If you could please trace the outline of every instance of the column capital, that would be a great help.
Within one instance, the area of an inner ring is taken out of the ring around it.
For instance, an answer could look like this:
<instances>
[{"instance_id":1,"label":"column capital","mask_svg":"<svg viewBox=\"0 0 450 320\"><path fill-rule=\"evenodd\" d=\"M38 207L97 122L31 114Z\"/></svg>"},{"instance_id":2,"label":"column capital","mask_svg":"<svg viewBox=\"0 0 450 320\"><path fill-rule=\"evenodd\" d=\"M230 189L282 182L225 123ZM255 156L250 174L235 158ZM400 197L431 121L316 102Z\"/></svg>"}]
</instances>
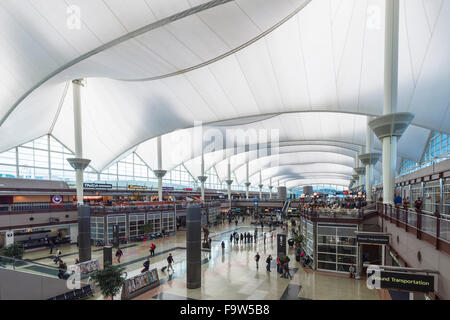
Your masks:
<instances>
[{"instance_id":1,"label":"column capital","mask_svg":"<svg viewBox=\"0 0 450 320\"><path fill-rule=\"evenodd\" d=\"M379 160L381 156L381 153L374 152L372 153L367 153L358 155L359 160L365 165L375 165Z\"/></svg>"},{"instance_id":2,"label":"column capital","mask_svg":"<svg viewBox=\"0 0 450 320\"><path fill-rule=\"evenodd\" d=\"M259 184L258 186L261 190L262 189L264 185L263 184Z\"/></svg>"},{"instance_id":3,"label":"column capital","mask_svg":"<svg viewBox=\"0 0 450 320\"><path fill-rule=\"evenodd\" d=\"M206 181L208 177L206 176L199 176L197 177L200 182L206 182Z\"/></svg>"},{"instance_id":4,"label":"column capital","mask_svg":"<svg viewBox=\"0 0 450 320\"><path fill-rule=\"evenodd\" d=\"M272 186L267 187L271 190L275 187Z\"/></svg>"},{"instance_id":5,"label":"column capital","mask_svg":"<svg viewBox=\"0 0 450 320\"><path fill-rule=\"evenodd\" d=\"M88 166L90 164L91 160L87 159L77 158L70 158L66 160L69 162L69 163L75 170L80 169L84 171Z\"/></svg>"},{"instance_id":6,"label":"column capital","mask_svg":"<svg viewBox=\"0 0 450 320\"><path fill-rule=\"evenodd\" d=\"M85 83L85 79L81 78L82 79L76 79L72 80L72 83L77 85L82 86L84 87Z\"/></svg>"},{"instance_id":7,"label":"column capital","mask_svg":"<svg viewBox=\"0 0 450 320\"><path fill-rule=\"evenodd\" d=\"M158 178L162 178L166 175L167 171L165 170L153 170L154 175Z\"/></svg>"},{"instance_id":8,"label":"column capital","mask_svg":"<svg viewBox=\"0 0 450 320\"><path fill-rule=\"evenodd\" d=\"M359 177L359 175L357 174L353 174L352 176L353 180L358 181Z\"/></svg>"},{"instance_id":9,"label":"column capital","mask_svg":"<svg viewBox=\"0 0 450 320\"><path fill-rule=\"evenodd\" d=\"M410 124L414 117L414 114L407 112L402 112L398 113L393 113L380 116L372 120L368 123L370 127L377 137L377 138L381 140L386 137L396 136L400 138Z\"/></svg>"},{"instance_id":10,"label":"column capital","mask_svg":"<svg viewBox=\"0 0 450 320\"><path fill-rule=\"evenodd\" d=\"M246 187L250 187L251 183L250 182L246 182L245 185Z\"/></svg>"},{"instance_id":11,"label":"column capital","mask_svg":"<svg viewBox=\"0 0 450 320\"><path fill-rule=\"evenodd\" d=\"M226 184L230 186L231 184L232 186L233 181L234 180L225 180Z\"/></svg>"},{"instance_id":12,"label":"column capital","mask_svg":"<svg viewBox=\"0 0 450 320\"><path fill-rule=\"evenodd\" d=\"M356 167L358 168L354 168L355 172L359 175L364 175L365 171L365 167Z\"/></svg>"}]
</instances>

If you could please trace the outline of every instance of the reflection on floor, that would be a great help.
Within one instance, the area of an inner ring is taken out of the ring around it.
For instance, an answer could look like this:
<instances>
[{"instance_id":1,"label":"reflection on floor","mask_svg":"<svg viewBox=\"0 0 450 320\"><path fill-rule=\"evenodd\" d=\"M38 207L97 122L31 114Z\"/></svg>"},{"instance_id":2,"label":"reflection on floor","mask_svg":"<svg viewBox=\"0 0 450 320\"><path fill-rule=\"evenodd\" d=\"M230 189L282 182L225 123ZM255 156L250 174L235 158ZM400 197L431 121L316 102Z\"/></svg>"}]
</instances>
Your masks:
<instances>
[{"instance_id":1,"label":"reflection on floor","mask_svg":"<svg viewBox=\"0 0 450 320\"><path fill-rule=\"evenodd\" d=\"M254 233L255 227L246 224L232 225L226 223L210 229L210 237L212 237L212 248L211 252L202 250L202 287L198 289L186 289L186 231L177 232L176 236L162 239L154 240L156 247L155 257L151 257L151 268L158 268L162 285L134 299L141 300L184 299L257 300L345 299L379 299L378 291L367 288L364 280L356 280L340 275L327 274L303 269L295 259L293 248L288 249L288 254L291 260L290 264L292 280L281 278L276 271L276 265L273 259L271 266L272 272L267 272L265 262L269 253L276 260L276 235L279 229L272 233L265 227L266 237L265 244L262 230L258 227L258 238L256 242L246 243L230 243L230 236L235 230L239 233L248 232ZM137 275L140 271L145 260L149 255L150 242L129 244L120 247L124 253L120 263L125 266L129 277ZM42 250L24 254L24 258L36 261L44 265L56 266L49 255L49 250ZM70 266L78 256L78 248L74 245L60 247L63 254L63 260ZM175 272L161 272L161 268L167 265L166 259L169 253L173 255ZM101 265L103 264L102 248L92 247L92 259L98 259ZM254 257L257 251L261 257L259 269L257 269ZM225 244L225 249L220 248L223 240Z\"/></svg>"}]
</instances>

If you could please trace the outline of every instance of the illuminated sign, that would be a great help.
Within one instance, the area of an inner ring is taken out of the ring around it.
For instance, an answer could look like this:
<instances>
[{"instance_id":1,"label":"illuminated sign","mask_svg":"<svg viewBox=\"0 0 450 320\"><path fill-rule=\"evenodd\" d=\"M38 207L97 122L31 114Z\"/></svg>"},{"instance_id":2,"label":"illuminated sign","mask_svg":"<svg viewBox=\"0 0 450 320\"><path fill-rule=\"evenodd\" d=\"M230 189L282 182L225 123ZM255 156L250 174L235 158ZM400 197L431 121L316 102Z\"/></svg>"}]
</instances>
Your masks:
<instances>
[{"instance_id":1,"label":"illuminated sign","mask_svg":"<svg viewBox=\"0 0 450 320\"><path fill-rule=\"evenodd\" d=\"M55 195L51 197L51 202L54 204L60 204L64 201L63 200L62 196L58 195Z\"/></svg>"},{"instance_id":2,"label":"illuminated sign","mask_svg":"<svg viewBox=\"0 0 450 320\"><path fill-rule=\"evenodd\" d=\"M112 184L107 184L89 183L84 183L83 186L84 188L89 189L112 189Z\"/></svg>"},{"instance_id":3,"label":"illuminated sign","mask_svg":"<svg viewBox=\"0 0 450 320\"><path fill-rule=\"evenodd\" d=\"M145 186L134 185L130 185L129 184L128 189L135 190L144 190L149 189Z\"/></svg>"},{"instance_id":4,"label":"illuminated sign","mask_svg":"<svg viewBox=\"0 0 450 320\"><path fill-rule=\"evenodd\" d=\"M373 234L357 234L356 240L358 243L377 244L389 244L389 235Z\"/></svg>"},{"instance_id":5,"label":"illuminated sign","mask_svg":"<svg viewBox=\"0 0 450 320\"><path fill-rule=\"evenodd\" d=\"M381 271L371 270L370 273L368 268L368 280L375 284L376 282L378 288L387 289L394 289L415 292L434 292L434 276L429 275L415 274L403 272L384 271L384 270Z\"/></svg>"}]
</instances>

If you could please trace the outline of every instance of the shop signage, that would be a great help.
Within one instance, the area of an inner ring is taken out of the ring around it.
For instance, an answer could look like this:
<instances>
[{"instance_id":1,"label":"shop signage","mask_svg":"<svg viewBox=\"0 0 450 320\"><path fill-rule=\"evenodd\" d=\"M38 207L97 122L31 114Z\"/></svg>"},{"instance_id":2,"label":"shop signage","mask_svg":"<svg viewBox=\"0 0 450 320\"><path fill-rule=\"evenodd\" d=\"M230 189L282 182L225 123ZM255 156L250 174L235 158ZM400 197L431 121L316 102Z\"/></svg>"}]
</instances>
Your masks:
<instances>
[{"instance_id":1,"label":"shop signage","mask_svg":"<svg viewBox=\"0 0 450 320\"><path fill-rule=\"evenodd\" d=\"M145 186L134 185L130 185L129 184L128 189L135 190L144 190L149 189Z\"/></svg>"},{"instance_id":2,"label":"shop signage","mask_svg":"<svg viewBox=\"0 0 450 320\"><path fill-rule=\"evenodd\" d=\"M6 233L6 237L5 246L7 246L14 243L14 232L12 231L7 231Z\"/></svg>"},{"instance_id":3,"label":"shop signage","mask_svg":"<svg viewBox=\"0 0 450 320\"><path fill-rule=\"evenodd\" d=\"M59 195L55 195L51 197L51 202L54 204L61 204L63 201L63 197Z\"/></svg>"},{"instance_id":4,"label":"shop signage","mask_svg":"<svg viewBox=\"0 0 450 320\"><path fill-rule=\"evenodd\" d=\"M162 190L167 191L172 191L175 189L172 187L163 187Z\"/></svg>"},{"instance_id":5,"label":"shop signage","mask_svg":"<svg viewBox=\"0 0 450 320\"><path fill-rule=\"evenodd\" d=\"M191 188L186 188L183 190L188 191L193 191L193 189Z\"/></svg>"},{"instance_id":6,"label":"shop signage","mask_svg":"<svg viewBox=\"0 0 450 320\"><path fill-rule=\"evenodd\" d=\"M89 183L84 183L83 187L87 189L112 189L112 184L107 184Z\"/></svg>"},{"instance_id":7,"label":"shop signage","mask_svg":"<svg viewBox=\"0 0 450 320\"><path fill-rule=\"evenodd\" d=\"M371 270L370 272L368 267L368 280L375 284L380 288L385 289L394 289L415 292L434 292L434 276L410 273L403 272L383 271L379 271Z\"/></svg>"},{"instance_id":8,"label":"shop signage","mask_svg":"<svg viewBox=\"0 0 450 320\"><path fill-rule=\"evenodd\" d=\"M385 244L389 244L389 235L381 234L357 234L357 235L356 239L358 243L375 244L381 244L379 245Z\"/></svg>"}]
</instances>

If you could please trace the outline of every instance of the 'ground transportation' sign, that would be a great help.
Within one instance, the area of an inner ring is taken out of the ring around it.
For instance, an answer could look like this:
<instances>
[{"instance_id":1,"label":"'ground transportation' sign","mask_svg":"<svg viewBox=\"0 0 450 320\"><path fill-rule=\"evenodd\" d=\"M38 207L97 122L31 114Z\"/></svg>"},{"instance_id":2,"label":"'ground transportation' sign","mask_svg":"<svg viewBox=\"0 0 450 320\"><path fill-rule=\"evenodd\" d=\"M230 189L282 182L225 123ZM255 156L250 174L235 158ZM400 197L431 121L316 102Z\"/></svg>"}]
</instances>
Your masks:
<instances>
[{"instance_id":1,"label":"'ground transportation' sign","mask_svg":"<svg viewBox=\"0 0 450 320\"><path fill-rule=\"evenodd\" d=\"M368 286L372 288L383 289L392 289L408 291L415 292L434 292L434 276L429 275L417 274L402 272L387 271L368 268L367 271L368 278L367 281Z\"/></svg>"},{"instance_id":2,"label":"'ground transportation' sign","mask_svg":"<svg viewBox=\"0 0 450 320\"><path fill-rule=\"evenodd\" d=\"M357 235L356 239L357 243L376 244L381 244L379 245L385 244L389 244L389 235L379 234L357 234Z\"/></svg>"}]
</instances>

